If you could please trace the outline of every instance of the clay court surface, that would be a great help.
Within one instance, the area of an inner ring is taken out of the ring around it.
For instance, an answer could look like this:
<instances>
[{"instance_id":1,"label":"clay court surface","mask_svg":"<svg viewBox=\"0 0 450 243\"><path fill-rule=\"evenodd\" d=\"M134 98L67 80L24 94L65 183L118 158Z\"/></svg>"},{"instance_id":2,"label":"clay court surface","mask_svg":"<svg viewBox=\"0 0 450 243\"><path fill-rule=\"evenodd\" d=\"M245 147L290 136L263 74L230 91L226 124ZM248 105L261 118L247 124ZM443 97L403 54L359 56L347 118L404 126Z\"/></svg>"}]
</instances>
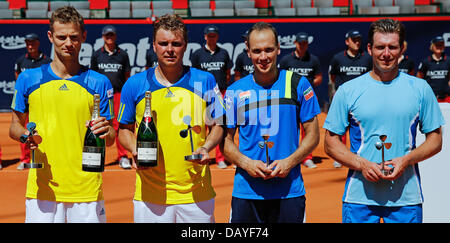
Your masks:
<instances>
[{"instance_id":1,"label":"clay court surface","mask_svg":"<svg viewBox=\"0 0 450 243\"><path fill-rule=\"evenodd\" d=\"M324 153L323 148L324 129L320 128L321 136L320 144L313 152L314 160L318 167L313 170L302 166L302 172L305 183L306 193L306 223L334 223L341 222L341 202L347 170L346 168L333 168L333 161ZM0 223L22 223L25 219L25 193L28 170L20 171L16 169L19 162L20 150L18 142L10 139L8 133L12 113L0 113L0 145L2 149L2 160L3 168L0 172ZM133 206L132 201L135 184L135 170L122 170L115 161L116 152L115 146L107 148L106 161L107 165L103 176L104 184L103 184L107 221L111 223L133 223ZM231 197L233 182L234 170L231 165L226 169L218 169L215 163L211 165L213 185L217 194L216 198L215 217L217 223L225 223L229 220ZM319 123L322 128L326 116L323 112L319 117Z\"/></svg>"}]
</instances>

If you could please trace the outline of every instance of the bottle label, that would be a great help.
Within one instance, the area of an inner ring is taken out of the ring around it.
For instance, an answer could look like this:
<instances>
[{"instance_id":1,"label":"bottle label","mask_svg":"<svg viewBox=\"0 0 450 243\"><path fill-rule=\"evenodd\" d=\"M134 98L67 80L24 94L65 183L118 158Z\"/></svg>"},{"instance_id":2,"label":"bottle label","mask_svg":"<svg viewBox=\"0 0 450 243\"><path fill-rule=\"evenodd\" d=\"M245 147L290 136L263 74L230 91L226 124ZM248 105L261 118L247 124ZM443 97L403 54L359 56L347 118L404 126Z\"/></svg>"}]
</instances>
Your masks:
<instances>
[{"instance_id":1,"label":"bottle label","mask_svg":"<svg viewBox=\"0 0 450 243\"><path fill-rule=\"evenodd\" d=\"M157 143L155 142L138 142L137 155L137 159L140 160L157 160Z\"/></svg>"},{"instance_id":2,"label":"bottle label","mask_svg":"<svg viewBox=\"0 0 450 243\"><path fill-rule=\"evenodd\" d=\"M101 165L101 161L102 149L104 148L98 147L85 147L83 148L82 159L82 163L83 165L94 166L99 166Z\"/></svg>"}]
</instances>

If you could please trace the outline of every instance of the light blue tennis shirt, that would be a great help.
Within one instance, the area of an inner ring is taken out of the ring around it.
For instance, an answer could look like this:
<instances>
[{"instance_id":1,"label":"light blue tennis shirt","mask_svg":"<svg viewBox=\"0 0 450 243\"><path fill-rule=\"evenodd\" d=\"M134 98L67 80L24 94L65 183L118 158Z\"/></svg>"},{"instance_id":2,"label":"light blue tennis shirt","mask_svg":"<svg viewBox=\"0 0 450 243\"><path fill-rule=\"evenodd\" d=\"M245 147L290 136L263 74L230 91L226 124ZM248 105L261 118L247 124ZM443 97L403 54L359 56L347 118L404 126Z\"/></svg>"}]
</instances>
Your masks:
<instances>
[{"instance_id":1,"label":"light blue tennis shirt","mask_svg":"<svg viewBox=\"0 0 450 243\"><path fill-rule=\"evenodd\" d=\"M375 80L368 73L345 83L339 88L334 97L323 127L331 132L342 135L349 129L351 151L370 161L380 163L382 159L381 151L375 148L375 143L381 142L379 135L387 135L386 143L392 143L392 147L385 151L385 161L407 154L416 147L416 138L417 126L422 133L428 133L440 127L445 123L435 96L426 81L404 73L400 71L398 75L393 81L383 82ZM343 198L344 202L369 205L392 206L400 206L420 204L423 200L418 164L407 167L401 176L394 181L382 180L375 182L367 181L360 171L349 170L345 186Z\"/></svg>"}]
</instances>

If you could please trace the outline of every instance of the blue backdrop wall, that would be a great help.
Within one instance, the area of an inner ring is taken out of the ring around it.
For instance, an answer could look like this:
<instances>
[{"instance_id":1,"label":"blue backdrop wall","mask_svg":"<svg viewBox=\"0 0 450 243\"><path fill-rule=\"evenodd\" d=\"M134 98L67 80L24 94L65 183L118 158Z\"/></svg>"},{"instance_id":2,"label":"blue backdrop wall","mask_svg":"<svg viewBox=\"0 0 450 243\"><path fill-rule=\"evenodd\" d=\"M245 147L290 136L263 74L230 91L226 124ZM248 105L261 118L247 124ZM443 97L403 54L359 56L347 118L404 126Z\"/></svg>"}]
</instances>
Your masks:
<instances>
[{"instance_id":1,"label":"blue backdrop wall","mask_svg":"<svg viewBox=\"0 0 450 243\"><path fill-rule=\"evenodd\" d=\"M265 20L272 23L277 29L281 46L281 53L278 59L294 50L294 44L295 34L301 31L306 32L311 36L309 40L309 51L319 57L323 76L323 82L317 89L317 94L321 103L328 100L327 88L328 78L328 66L331 59L334 54L345 49L344 36L349 29L358 29L363 35L364 47L367 43L367 37L368 28L373 18L317 19L313 18L306 21L300 21L284 19L283 21ZM41 48L43 52L52 57L52 47L47 37L48 25L41 22L35 23L0 23L0 111L10 111L10 107L15 85L14 74L14 63L17 57L26 52L24 38L27 33L33 32L39 35L41 42ZM89 65L91 56L94 51L102 46L101 30L105 24L114 24L117 30L119 46L127 51L130 58L133 74L144 70L146 51L152 47L152 25L144 22L138 22L124 23L119 21L106 21L86 22L87 40L83 45L80 55L80 64ZM204 45L203 30L207 24L212 23L218 26L220 33L219 44L228 51L233 60L243 51L244 45L241 35L258 20L231 21L209 20L187 21L189 42L184 58L184 64L190 65L189 58L192 52ZM418 18L410 17L402 20L406 27L408 46L407 55L415 61L416 69L421 59L430 54L429 47L431 39L435 36L440 35L444 37L446 47L450 46L450 18Z\"/></svg>"}]
</instances>

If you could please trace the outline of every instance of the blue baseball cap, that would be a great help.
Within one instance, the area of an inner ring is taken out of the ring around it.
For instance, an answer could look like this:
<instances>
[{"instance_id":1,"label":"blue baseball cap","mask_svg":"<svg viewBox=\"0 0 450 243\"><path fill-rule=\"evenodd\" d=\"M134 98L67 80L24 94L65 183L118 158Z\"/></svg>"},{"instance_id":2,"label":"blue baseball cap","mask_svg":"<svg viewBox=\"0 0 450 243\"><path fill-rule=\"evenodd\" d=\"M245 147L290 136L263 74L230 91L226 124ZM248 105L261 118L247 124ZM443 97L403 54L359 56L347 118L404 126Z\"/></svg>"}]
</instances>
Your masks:
<instances>
[{"instance_id":1,"label":"blue baseball cap","mask_svg":"<svg viewBox=\"0 0 450 243\"><path fill-rule=\"evenodd\" d=\"M308 42L308 34L304 32L300 32L296 34L296 41L299 42L305 41Z\"/></svg>"},{"instance_id":2,"label":"blue baseball cap","mask_svg":"<svg viewBox=\"0 0 450 243\"><path fill-rule=\"evenodd\" d=\"M205 35L210 33L214 33L218 34L218 27L214 25L209 25L204 29L204 33Z\"/></svg>"},{"instance_id":3,"label":"blue baseball cap","mask_svg":"<svg viewBox=\"0 0 450 243\"><path fill-rule=\"evenodd\" d=\"M351 30L347 32L345 36L345 39L358 37L362 37L361 33L357 30Z\"/></svg>"},{"instance_id":4,"label":"blue baseball cap","mask_svg":"<svg viewBox=\"0 0 450 243\"><path fill-rule=\"evenodd\" d=\"M103 29L102 31L102 35L105 35L109 33L114 33L115 35L116 31L116 28L114 26L110 25L106 25Z\"/></svg>"},{"instance_id":5,"label":"blue baseball cap","mask_svg":"<svg viewBox=\"0 0 450 243\"><path fill-rule=\"evenodd\" d=\"M444 42L444 38L441 36L438 36L434 37L431 41L431 43Z\"/></svg>"},{"instance_id":6,"label":"blue baseball cap","mask_svg":"<svg viewBox=\"0 0 450 243\"><path fill-rule=\"evenodd\" d=\"M244 39L247 39L248 38L249 30L248 30L246 31L245 32L245 33L240 36Z\"/></svg>"},{"instance_id":7,"label":"blue baseball cap","mask_svg":"<svg viewBox=\"0 0 450 243\"><path fill-rule=\"evenodd\" d=\"M39 38L37 34L33 33L30 33L25 36L25 40L39 40Z\"/></svg>"}]
</instances>

